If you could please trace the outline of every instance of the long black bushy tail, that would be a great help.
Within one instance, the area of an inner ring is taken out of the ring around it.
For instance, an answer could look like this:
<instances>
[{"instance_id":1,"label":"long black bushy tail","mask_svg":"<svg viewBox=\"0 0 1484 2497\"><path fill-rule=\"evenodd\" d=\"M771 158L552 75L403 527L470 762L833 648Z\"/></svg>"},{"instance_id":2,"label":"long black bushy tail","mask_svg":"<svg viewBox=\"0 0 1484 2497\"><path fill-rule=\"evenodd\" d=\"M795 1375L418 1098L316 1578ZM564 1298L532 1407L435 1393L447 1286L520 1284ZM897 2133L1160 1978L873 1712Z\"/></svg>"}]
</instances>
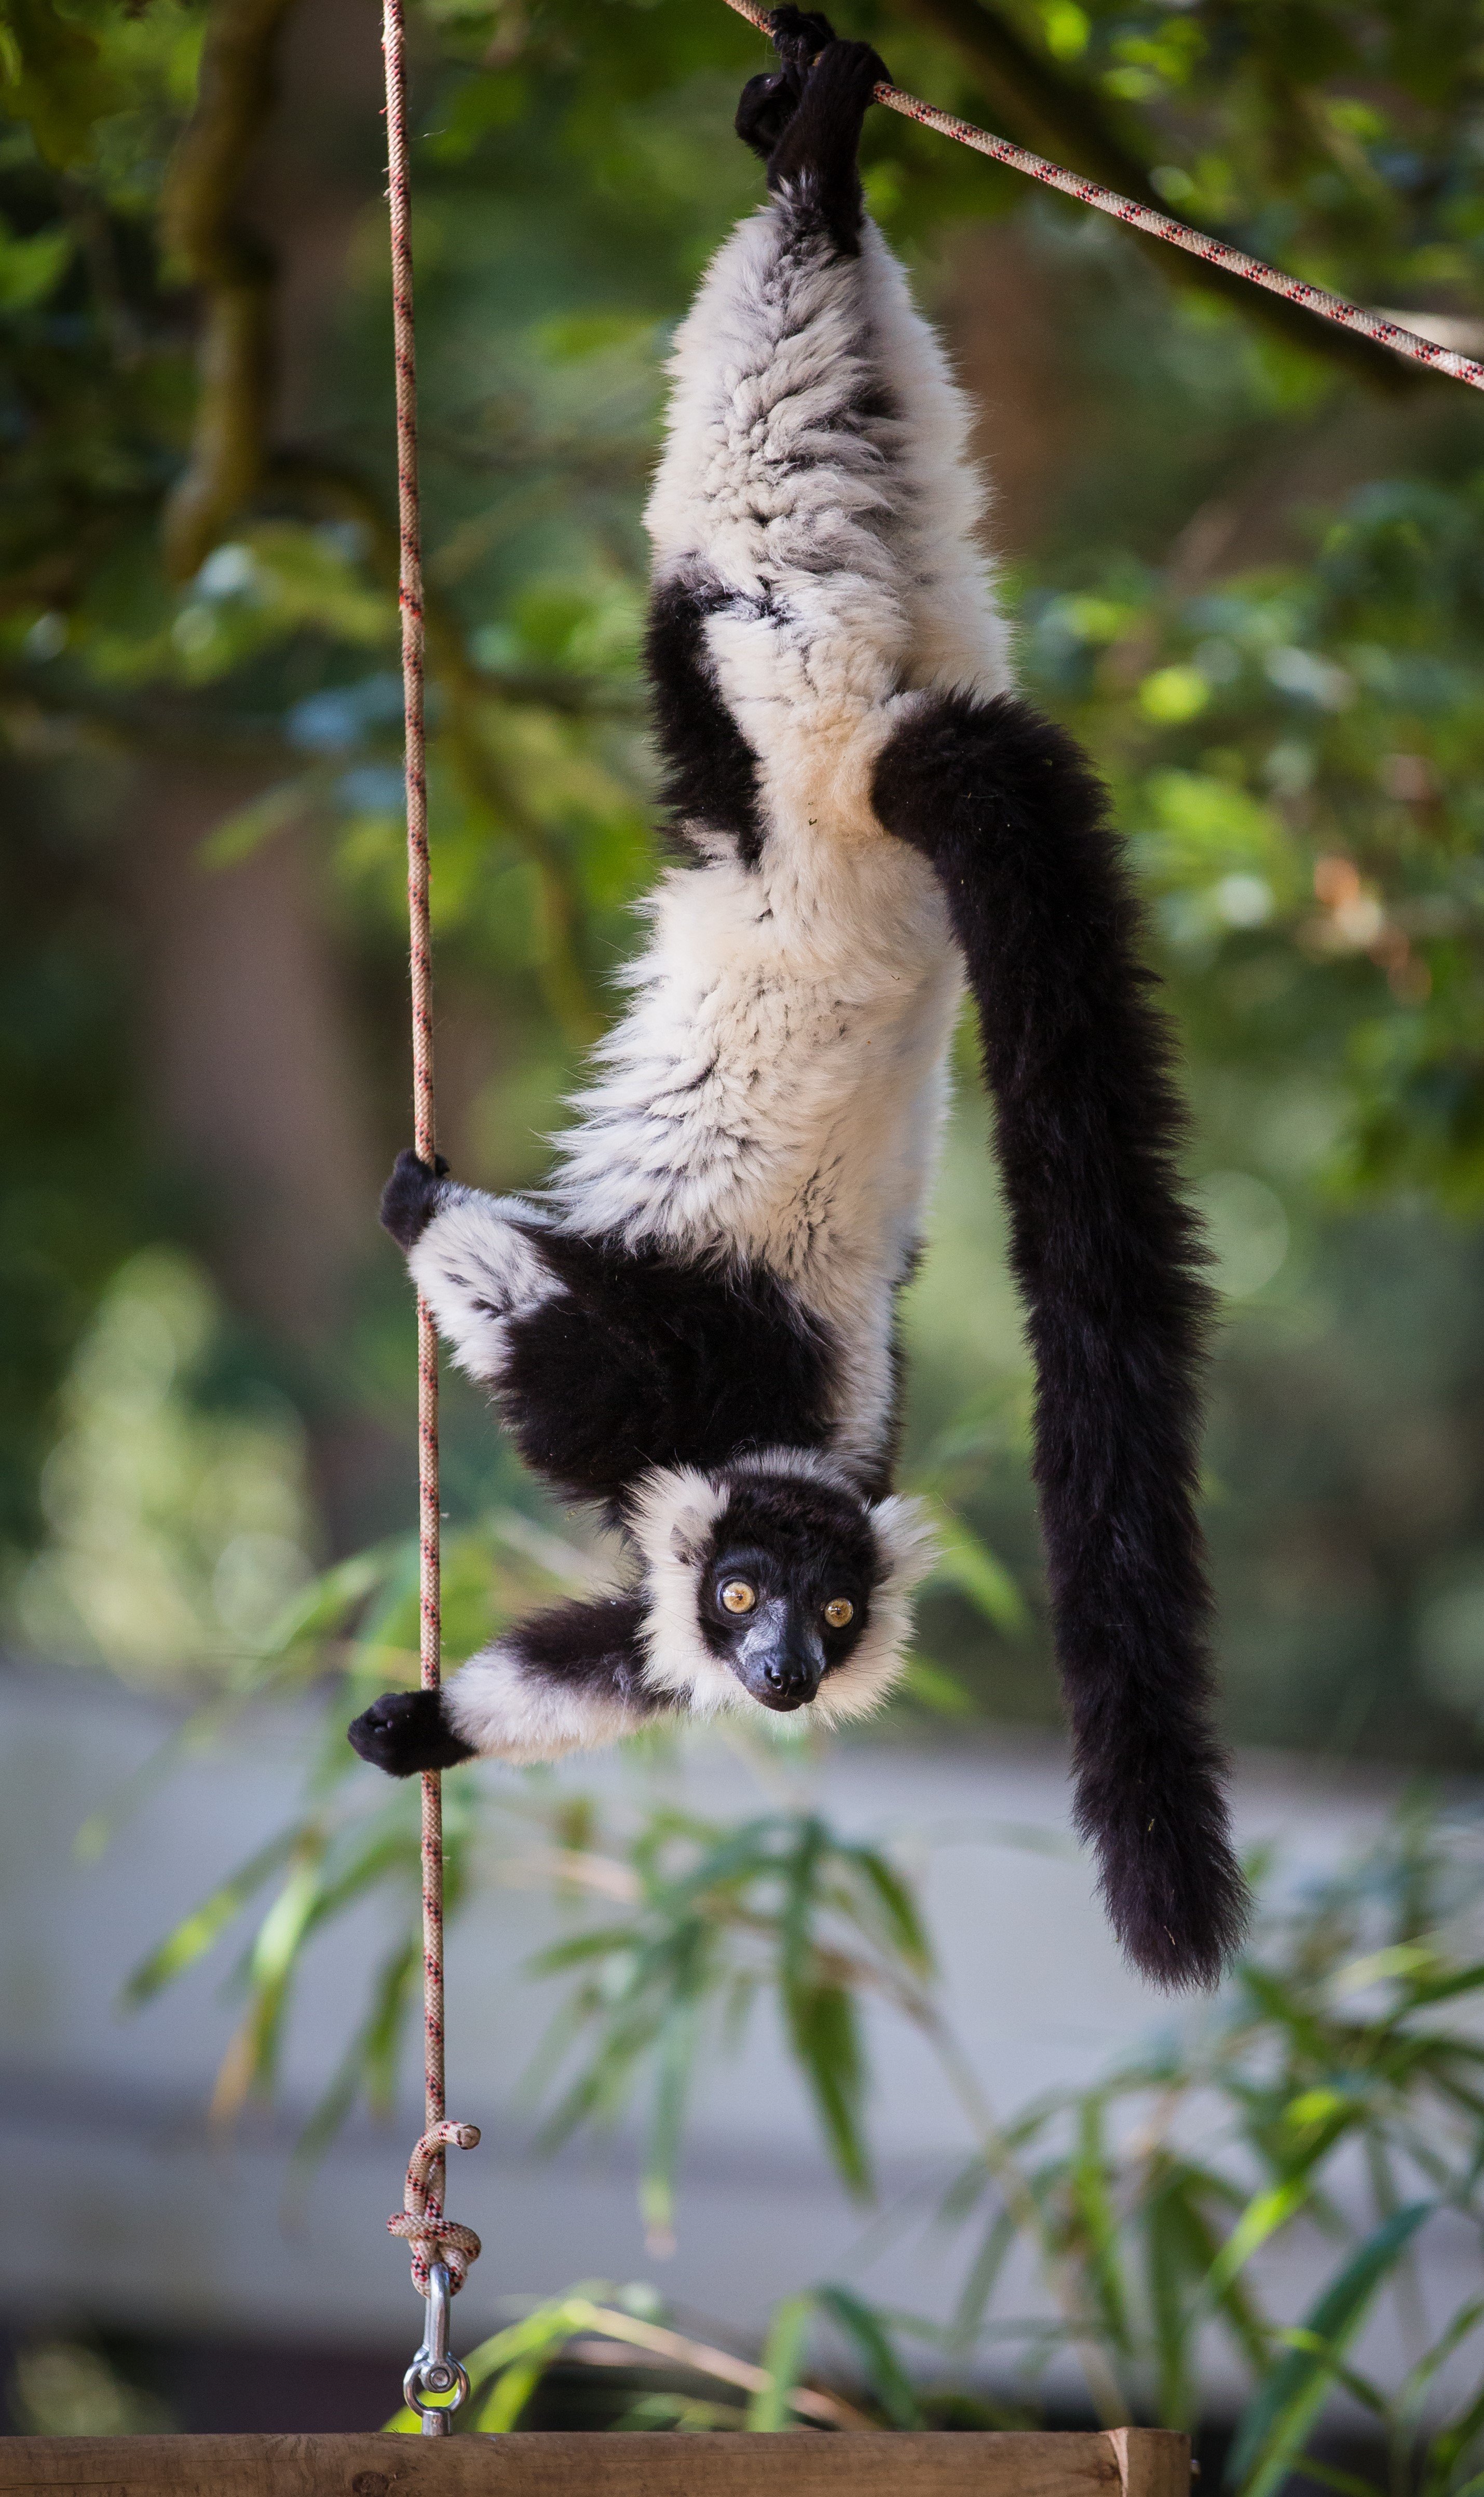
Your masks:
<instances>
[{"instance_id":1,"label":"long black bushy tail","mask_svg":"<svg viewBox=\"0 0 1484 2497\"><path fill-rule=\"evenodd\" d=\"M977 1004L1010 1216L1015 1267L1026 1300L1037 1378L1035 1462L1058 1655L1073 1727L1078 1828L1096 1845L1107 1910L1128 1956L1151 1976L1172 1987L1213 1983L1243 1936L1247 1894L1231 1848L1219 1748L1211 1723L1210 1596L1195 1508L1204 1338L1212 1305L1198 1227L1177 1193L1173 1155L1184 1116L1171 1074L1172 1038L1138 956L1139 913L1101 784L1073 740L1018 700L943 696L897 734L878 763L873 801L884 827L923 851L937 868Z\"/></svg>"}]
</instances>

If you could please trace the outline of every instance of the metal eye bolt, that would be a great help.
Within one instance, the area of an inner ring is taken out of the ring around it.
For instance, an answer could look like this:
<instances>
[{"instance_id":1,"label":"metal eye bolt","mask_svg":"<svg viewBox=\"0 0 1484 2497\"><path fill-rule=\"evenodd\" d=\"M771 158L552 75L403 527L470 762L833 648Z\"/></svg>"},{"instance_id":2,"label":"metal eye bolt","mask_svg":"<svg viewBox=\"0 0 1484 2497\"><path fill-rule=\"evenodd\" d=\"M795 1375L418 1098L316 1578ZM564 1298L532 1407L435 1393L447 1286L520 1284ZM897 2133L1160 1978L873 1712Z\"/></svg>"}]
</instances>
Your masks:
<instances>
[{"instance_id":1,"label":"metal eye bolt","mask_svg":"<svg viewBox=\"0 0 1484 2497\"><path fill-rule=\"evenodd\" d=\"M434 2261L428 2268L427 2328L426 2338L407 2370L403 2385L404 2401L425 2420L443 2420L469 2397L469 2379L461 2363L448 2353L450 2292L448 2266ZM444 2396L438 2400L427 2400L426 2395Z\"/></svg>"}]
</instances>

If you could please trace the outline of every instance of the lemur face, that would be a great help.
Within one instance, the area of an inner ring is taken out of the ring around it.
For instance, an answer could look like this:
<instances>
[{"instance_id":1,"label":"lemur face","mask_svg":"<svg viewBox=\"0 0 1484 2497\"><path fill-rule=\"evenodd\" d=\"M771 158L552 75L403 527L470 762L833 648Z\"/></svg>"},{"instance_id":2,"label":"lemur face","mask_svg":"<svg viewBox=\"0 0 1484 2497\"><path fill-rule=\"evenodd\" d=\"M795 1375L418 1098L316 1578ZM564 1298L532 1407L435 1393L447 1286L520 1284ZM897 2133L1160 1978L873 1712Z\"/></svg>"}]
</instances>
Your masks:
<instances>
[{"instance_id":1,"label":"lemur face","mask_svg":"<svg viewBox=\"0 0 1484 2497\"><path fill-rule=\"evenodd\" d=\"M752 1698L774 1711L790 1712L813 1701L826 1675L848 1661L868 1624L871 1594L880 1573L874 1536L861 1504L832 1487L805 1480L760 1480L736 1487L713 1528L698 1572L697 1604L701 1632L710 1653L727 1665Z\"/></svg>"}]
</instances>

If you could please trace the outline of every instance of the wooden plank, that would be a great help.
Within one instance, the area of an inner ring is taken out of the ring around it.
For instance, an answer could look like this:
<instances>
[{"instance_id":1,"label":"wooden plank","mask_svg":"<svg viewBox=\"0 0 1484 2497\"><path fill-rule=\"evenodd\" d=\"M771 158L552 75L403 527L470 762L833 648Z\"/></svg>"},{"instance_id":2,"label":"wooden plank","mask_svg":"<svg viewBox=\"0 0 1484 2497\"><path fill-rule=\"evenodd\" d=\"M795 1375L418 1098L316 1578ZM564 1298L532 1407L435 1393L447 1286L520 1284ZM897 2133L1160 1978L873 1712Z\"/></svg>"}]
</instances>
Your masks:
<instances>
[{"instance_id":1,"label":"wooden plank","mask_svg":"<svg viewBox=\"0 0 1484 2497\"><path fill-rule=\"evenodd\" d=\"M99 2439L0 2438L0 2493L75 2491L81 2497L1190 2497L1189 2440L1166 2431L1125 2429L1101 2433L787 2434L519 2434L430 2439L385 2436L193 2436Z\"/></svg>"}]
</instances>

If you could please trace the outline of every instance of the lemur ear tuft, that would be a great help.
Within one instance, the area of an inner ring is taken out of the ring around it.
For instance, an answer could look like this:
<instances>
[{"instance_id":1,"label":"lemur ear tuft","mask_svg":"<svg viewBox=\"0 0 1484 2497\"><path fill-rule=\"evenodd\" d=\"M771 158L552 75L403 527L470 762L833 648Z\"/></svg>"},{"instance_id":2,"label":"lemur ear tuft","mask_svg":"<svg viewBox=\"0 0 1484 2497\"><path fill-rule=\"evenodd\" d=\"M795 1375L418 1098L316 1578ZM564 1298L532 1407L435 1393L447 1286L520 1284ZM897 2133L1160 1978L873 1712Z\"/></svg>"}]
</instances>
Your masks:
<instances>
[{"instance_id":1,"label":"lemur ear tuft","mask_svg":"<svg viewBox=\"0 0 1484 2497\"><path fill-rule=\"evenodd\" d=\"M712 1521L699 1510L687 1509L680 1512L671 1524L669 1540L672 1553L680 1564L687 1566L696 1565L703 1559L710 1534Z\"/></svg>"},{"instance_id":2,"label":"lemur ear tuft","mask_svg":"<svg viewBox=\"0 0 1484 2497\"><path fill-rule=\"evenodd\" d=\"M921 1501L895 1495L871 1506L869 1516L882 1566L882 1584L898 1595L907 1595L929 1575L940 1553L940 1537L931 1512Z\"/></svg>"}]
</instances>

